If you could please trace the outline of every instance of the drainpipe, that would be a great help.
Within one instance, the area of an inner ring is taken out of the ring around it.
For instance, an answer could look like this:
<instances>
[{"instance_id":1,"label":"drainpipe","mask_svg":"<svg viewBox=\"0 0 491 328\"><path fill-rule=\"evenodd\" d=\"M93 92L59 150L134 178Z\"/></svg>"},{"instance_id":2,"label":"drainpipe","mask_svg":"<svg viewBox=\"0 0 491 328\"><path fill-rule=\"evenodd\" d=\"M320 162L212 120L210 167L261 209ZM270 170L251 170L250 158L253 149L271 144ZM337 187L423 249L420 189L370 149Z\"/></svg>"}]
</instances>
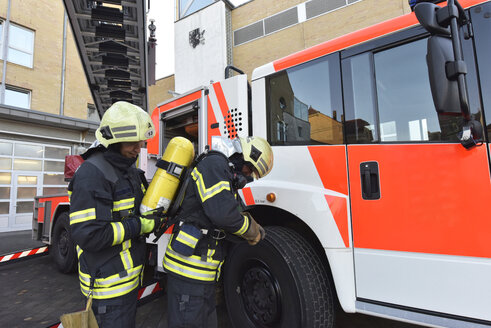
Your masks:
<instances>
[{"instance_id":1,"label":"drainpipe","mask_svg":"<svg viewBox=\"0 0 491 328\"><path fill-rule=\"evenodd\" d=\"M59 112L60 116L64 116L64 99L65 87L66 65L66 54L67 32L67 25L68 17L66 11L64 11L64 15L63 36L62 57L61 83L60 98L60 108Z\"/></svg>"},{"instance_id":2,"label":"drainpipe","mask_svg":"<svg viewBox=\"0 0 491 328\"><path fill-rule=\"evenodd\" d=\"M4 41L2 47L3 68L2 73L2 82L0 88L0 103L3 104L5 103L5 89L6 75L7 65L8 45L8 41L9 33L8 33L10 22L11 4L11 0L8 0L7 18L6 19L4 26L3 33L4 37L3 39Z\"/></svg>"}]
</instances>

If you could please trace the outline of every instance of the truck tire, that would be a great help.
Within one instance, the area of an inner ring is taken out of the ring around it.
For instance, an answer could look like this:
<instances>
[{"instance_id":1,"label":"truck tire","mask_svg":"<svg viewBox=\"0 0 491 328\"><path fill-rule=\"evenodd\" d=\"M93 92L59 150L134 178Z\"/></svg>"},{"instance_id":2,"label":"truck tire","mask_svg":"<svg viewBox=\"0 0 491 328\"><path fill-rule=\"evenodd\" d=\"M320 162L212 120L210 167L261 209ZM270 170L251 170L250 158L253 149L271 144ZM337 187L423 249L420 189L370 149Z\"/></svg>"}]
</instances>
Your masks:
<instances>
[{"instance_id":1,"label":"truck tire","mask_svg":"<svg viewBox=\"0 0 491 328\"><path fill-rule=\"evenodd\" d=\"M70 273L75 271L77 263L77 260L75 246L71 236L68 212L62 212L56 221L53 231L53 237L50 249L50 253L59 271L63 273Z\"/></svg>"},{"instance_id":2,"label":"truck tire","mask_svg":"<svg viewBox=\"0 0 491 328\"><path fill-rule=\"evenodd\" d=\"M314 250L302 236L290 229L282 227L266 227L266 238L255 246L250 246L246 243L240 243L233 246L229 253L225 262L224 273L224 294L230 319L235 328L263 328L267 327L282 328L331 328L334 324L334 301L332 282L319 257Z\"/></svg>"}]
</instances>

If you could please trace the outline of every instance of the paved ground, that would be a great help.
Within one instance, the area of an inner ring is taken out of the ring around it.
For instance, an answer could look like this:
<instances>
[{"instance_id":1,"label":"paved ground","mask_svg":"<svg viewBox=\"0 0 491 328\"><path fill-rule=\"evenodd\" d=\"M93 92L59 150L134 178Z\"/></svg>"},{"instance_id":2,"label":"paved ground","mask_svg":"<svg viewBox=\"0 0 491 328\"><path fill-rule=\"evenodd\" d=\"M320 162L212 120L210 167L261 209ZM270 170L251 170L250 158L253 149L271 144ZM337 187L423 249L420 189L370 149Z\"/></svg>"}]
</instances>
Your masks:
<instances>
[{"instance_id":1,"label":"paved ground","mask_svg":"<svg viewBox=\"0 0 491 328\"><path fill-rule=\"evenodd\" d=\"M19 328L38 327L45 328L59 322L59 316L65 313L83 310L85 301L79 290L77 274L61 274L55 268L49 255L17 262L0 266L0 327ZM346 314L340 311L337 315L336 328L415 328L420 326L411 325L358 314ZM139 307L137 313L137 328L168 328L166 321L166 297L160 297ZM30 231L25 232L0 233L0 255L36 247L43 246L40 242L32 241ZM221 302L217 308L219 328L227 328L232 327L226 313L225 303Z\"/></svg>"},{"instance_id":2,"label":"paved ground","mask_svg":"<svg viewBox=\"0 0 491 328\"><path fill-rule=\"evenodd\" d=\"M17 231L15 232L6 232L0 233L0 255L12 252L20 251L26 249L31 249L36 247L45 246L41 241L32 240L32 235L31 231Z\"/></svg>"}]
</instances>

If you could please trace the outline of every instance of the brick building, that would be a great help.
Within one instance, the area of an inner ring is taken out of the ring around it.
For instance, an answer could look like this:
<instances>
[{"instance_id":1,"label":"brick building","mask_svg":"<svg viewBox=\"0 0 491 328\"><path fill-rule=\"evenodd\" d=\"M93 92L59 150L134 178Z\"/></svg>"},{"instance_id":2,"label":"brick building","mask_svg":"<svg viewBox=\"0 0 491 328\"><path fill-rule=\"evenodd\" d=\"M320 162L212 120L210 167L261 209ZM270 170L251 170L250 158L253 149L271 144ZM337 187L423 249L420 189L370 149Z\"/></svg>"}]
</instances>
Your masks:
<instances>
[{"instance_id":1,"label":"brick building","mask_svg":"<svg viewBox=\"0 0 491 328\"><path fill-rule=\"evenodd\" d=\"M77 148L89 145L94 139L93 134L98 125L98 119L86 81L85 76L67 19L62 1L42 0L0 0L0 72L2 78L0 89L0 231L22 230L31 228L33 202L34 195L61 193L66 191L66 183L63 175L65 155L77 152Z\"/></svg>"}]
</instances>

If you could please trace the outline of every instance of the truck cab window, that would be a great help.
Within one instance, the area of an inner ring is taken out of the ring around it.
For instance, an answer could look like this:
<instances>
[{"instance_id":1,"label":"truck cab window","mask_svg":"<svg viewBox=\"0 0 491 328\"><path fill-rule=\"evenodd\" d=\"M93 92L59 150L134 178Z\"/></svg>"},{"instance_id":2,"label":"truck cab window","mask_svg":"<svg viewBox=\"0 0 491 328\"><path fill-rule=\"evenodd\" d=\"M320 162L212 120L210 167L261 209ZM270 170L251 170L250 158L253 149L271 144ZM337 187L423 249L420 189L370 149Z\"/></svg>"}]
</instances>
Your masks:
<instances>
[{"instance_id":1,"label":"truck cab window","mask_svg":"<svg viewBox=\"0 0 491 328\"><path fill-rule=\"evenodd\" d=\"M418 141L441 140L441 129L433 103L428 76L428 72L425 60L426 52L426 38L374 54L375 76L379 121L380 141Z\"/></svg>"},{"instance_id":2,"label":"truck cab window","mask_svg":"<svg viewBox=\"0 0 491 328\"><path fill-rule=\"evenodd\" d=\"M372 53L366 53L344 60L342 64L345 105L346 114L345 129L346 139L348 143L370 143L378 140L377 130L375 128L376 123L375 110L375 94L373 77L372 57Z\"/></svg>"},{"instance_id":3,"label":"truck cab window","mask_svg":"<svg viewBox=\"0 0 491 328\"><path fill-rule=\"evenodd\" d=\"M342 126L343 112L341 97L339 57L337 53L281 72L270 78L267 83L268 87L267 105L268 125L268 141L273 145L298 145L321 144L343 144Z\"/></svg>"},{"instance_id":4,"label":"truck cab window","mask_svg":"<svg viewBox=\"0 0 491 328\"><path fill-rule=\"evenodd\" d=\"M491 58L489 55L491 52L491 41L489 37L489 31L491 31L491 20L488 15L491 11L491 3L488 2L469 10L474 31L474 37L477 61L480 72L479 76L482 92L481 92L485 116L486 120L485 129L487 128L488 142L491 134L491 92L488 90L491 90ZM464 59L468 58L466 53L464 52ZM472 90L471 85L468 90ZM469 84L469 77L467 77L468 82ZM470 61L466 60L467 64ZM466 47L464 47L465 52Z\"/></svg>"},{"instance_id":5,"label":"truck cab window","mask_svg":"<svg viewBox=\"0 0 491 328\"><path fill-rule=\"evenodd\" d=\"M434 108L429 81L426 60L426 47L427 39L421 39L384 50L364 53L343 60L343 79L346 113L345 131L348 143L397 142L424 142L447 141L458 142L458 134L462 125L462 117L439 115ZM470 63L468 67L468 83L471 87L469 97L473 118L480 120L474 64ZM472 58L472 51L470 47L464 46L464 56Z\"/></svg>"}]
</instances>

